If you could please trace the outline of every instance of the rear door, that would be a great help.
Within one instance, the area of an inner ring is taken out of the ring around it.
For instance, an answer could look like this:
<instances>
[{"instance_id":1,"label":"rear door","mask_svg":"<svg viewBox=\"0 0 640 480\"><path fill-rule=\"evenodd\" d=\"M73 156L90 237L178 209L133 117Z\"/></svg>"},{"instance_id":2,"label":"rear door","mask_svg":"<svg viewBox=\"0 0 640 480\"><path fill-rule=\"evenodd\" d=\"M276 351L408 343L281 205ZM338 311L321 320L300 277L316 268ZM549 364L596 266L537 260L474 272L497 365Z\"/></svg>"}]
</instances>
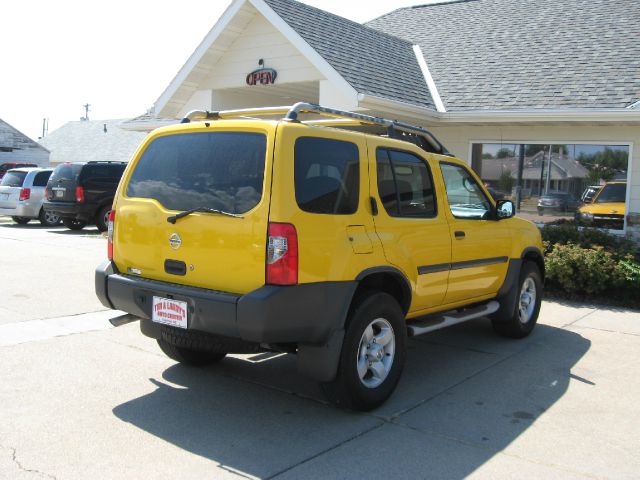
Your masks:
<instances>
[{"instance_id":1,"label":"rear door","mask_svg":"<svg viewBox=\"0 0 640 480\"><path fill-rule=\"evenodd\" d=\"M438 198L431 165L423 152L418 152L407 145L390 146L382 139L369 139L369 147L372 197L378 205L378 214L373 217L377 234L381 241L387 261L405 273L412 285L413 293L410 315L414 316L441 305L446 294L451 256L451 243L447 218Z\"/></svg>"},{"instance_id":2,"label":"rear door","mask_svg":"<svg viewBox=\"0 0 640 480\"><path fill-rule=\"evenodd\" d=\"M14 171L10 170L5 175L0 183L0 208L15 208L18 204L21 190L25 179L27 175L27 172L21 171Z\"/></svg>"},{"instance_id":3,"label":"rear door","mask_svg":"<svg viewBox=\"0 0 640 480\"><path fill-rule=\"evenodd\" d=\"M50 178L48 184L48 195L47 200L51 202L76 202L76 188L78 184L78 177L83 167L84 163L66 163L57 166Z\"/></svg>"},{"instance_id":4,"label":"rear door","mask_svg":"<svg viewBox=\"0 0 640 480\"><path fill-rule=\"evenodd\" d=\"M239 294L246 293L264 285L270 177L267 159L272 157L272 133L267 126L263 130L247 128L247 122L226 122L226 130L197 124L191 130L153 138L145 146L139 158L134 160L122 182L122 192L115 202L114 261L121 272L153 279ZM171 221L176 214L200 207L215 209L225 213L193 213Z\"/></svg>"}]
</instances>

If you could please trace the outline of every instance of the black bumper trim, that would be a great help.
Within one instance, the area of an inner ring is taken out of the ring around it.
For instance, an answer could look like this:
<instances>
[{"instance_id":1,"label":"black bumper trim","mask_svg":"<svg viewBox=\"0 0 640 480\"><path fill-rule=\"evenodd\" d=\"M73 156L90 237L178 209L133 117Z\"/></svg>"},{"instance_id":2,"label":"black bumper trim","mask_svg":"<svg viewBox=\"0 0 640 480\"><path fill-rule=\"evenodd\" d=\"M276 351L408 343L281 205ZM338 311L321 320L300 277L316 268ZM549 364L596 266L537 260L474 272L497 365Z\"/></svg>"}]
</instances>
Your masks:
<instances>
[{"instance_id":1,"label":"black bumper trim","mask_svg":"<svg viewBox=\"0 0 640 480\"><path fill-rule=\"evenodd\" d=\"M187 302L189 313L189 329L261 343L288 343L323 344L336 332L343 329L349 306L357 285L357 281L343 282L326 282L285 286L274 286L266 285L244 295L238 295L118 274L112 263L106 262L96 269L96 293L102 304L110 308L121 310L147 320L151 318L153 295Z\"/></svg>"}]
</instances>

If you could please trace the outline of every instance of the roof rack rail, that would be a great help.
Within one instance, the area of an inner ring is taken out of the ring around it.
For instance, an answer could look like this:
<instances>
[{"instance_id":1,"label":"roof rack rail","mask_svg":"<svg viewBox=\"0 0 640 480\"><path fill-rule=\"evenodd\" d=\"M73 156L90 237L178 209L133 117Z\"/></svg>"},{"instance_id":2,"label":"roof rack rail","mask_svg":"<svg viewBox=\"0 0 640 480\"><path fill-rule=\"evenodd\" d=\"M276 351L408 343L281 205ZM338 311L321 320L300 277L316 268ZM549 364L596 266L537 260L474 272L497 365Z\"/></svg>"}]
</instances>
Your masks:
<instances>
[{"instance_id":1,"label":"roof rack rail","mask_svg":"<svg viewBox=\"0 0 640 480\"><path fill-rule=\"evenodd\" d=\"M192 120L216 120L229 118L284 115L283 121L297 122L300 113L313 113L334 118L352 119L364 124L381 126L387 128L387 134L391 137L407 140L406 135L418 137L427 142L431 148L427 148L423 142L416 142L418 146L428 151L449 155L446 149L431 132L421 127L394 120L330 108L315 104L303 102L298 102L292 106L272 107L215 111L192 110L182 119L181 123L188 123ZM397 131L406 134L398 135Z\"/></svg>"}]
</instances>

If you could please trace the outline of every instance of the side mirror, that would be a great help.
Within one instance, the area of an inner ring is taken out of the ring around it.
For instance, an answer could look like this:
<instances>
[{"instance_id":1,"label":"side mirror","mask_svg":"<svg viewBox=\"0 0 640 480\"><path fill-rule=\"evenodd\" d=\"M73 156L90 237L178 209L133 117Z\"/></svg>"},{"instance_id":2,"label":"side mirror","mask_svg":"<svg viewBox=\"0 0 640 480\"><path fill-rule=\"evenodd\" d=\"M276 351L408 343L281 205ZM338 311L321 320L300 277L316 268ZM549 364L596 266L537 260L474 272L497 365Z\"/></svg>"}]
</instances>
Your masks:
<instances>
[{"instance_id":1,"label":"side mirror","mask_svg":"<svg viewBox=\"0 0 640 480\"><path fill-rule=\"evenodd\" d=\"M512 201L508 200L498 200L496 203L496 218L499 220L513 217L515 214L515 207Z\"/></svg>"}]
</instances>

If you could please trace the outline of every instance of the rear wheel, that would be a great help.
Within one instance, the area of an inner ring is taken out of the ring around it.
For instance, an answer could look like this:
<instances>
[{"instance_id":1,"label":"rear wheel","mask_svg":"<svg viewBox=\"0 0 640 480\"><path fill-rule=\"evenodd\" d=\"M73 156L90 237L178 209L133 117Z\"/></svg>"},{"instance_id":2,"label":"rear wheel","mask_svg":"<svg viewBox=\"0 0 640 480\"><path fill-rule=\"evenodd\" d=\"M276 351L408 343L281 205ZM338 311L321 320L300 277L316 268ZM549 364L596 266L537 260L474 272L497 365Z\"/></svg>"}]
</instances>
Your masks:
<instances>
[{"instance_id":1,"label":"rear wheel","mask_svg":"<svg viewBox=\"0 0 640 480\"><path fill-rule=\"evenodd\" d=\"M81 230L86 226L86 222L80 221L75 219L63 218L62 221L63 225L68 228L72 230Z\"/></svg>"},{"instance_id":2,"label":"rear wheel","mask_svg":"<svg viewBox=\"0 0 640 480\"><path fill-rule=\"evenodd\" d=\"M100 209L96 215L95 222L97 229L101 232L107 231L108 227L109 214L111 210L111 206L109 205Z\"/></svg>"},{"instance_id":3,"label":"rear wheel","mask_svg":"<svg viewBox=\"0 0 640 480\"><path fill-rule=\"evenodd\" d=\"M14 222L21 225L24 225L30 222L30 218L24 217L18 217L14 216L12 217L11 217Z\"/></svg>"},{"instance_id":4,"label":"rear wheel","mask_svg":"<svg viewBox=\"0 0 640 480\"><path fill-rule=\"evenodd\" d=\"M508 313L504 318L496 317L492 317L492 325L495 331L500 334L512 338L522 338L530 334L535 327L540 310L543 291L542 279L539 268L535 263L528 261L522 265L519 281L519 287L515 304L514 310Z\"/></svg>"},{"instance_id":5,"label":"rear wheel","mask_svg":"<svg viewBox=\"0 0 640 480\"><path fill-rule=\"evenodd\" d=\"M368 411L382 404L393 392L398 382L404 365L406 354L406 331L403 314L396 300L386 293L372 293L360 299L351 313L343 344L337 375L333 381L322 385L323 389L330 400L340 407L363 411Z\"/></svg>"},{"instance_id":6,"label":"rear wheel","mask_svg":"<svg viewBox=\"0 0 640 480\"><path fill-rule=\"evenodd\" d=\"M207 351L195 350L183 347L179 347L162 339L157 339L157 342L161 350L170 358L180 363L191 366L206 366L217 362L223 359L226 355L226 353L222 353Z\"/></svg>"},{"instance_id":7,"label":"rear wheel","mask_svg":"<svg viewBox=\"0 0 640 480\"><path fill-rule=\"evenodd\" d=\"M39 220L42 225L49 227L58 225L60 222L60 217L52 212L46 211L42 208L39 215Z\"/></svg>"}]
</instances>

